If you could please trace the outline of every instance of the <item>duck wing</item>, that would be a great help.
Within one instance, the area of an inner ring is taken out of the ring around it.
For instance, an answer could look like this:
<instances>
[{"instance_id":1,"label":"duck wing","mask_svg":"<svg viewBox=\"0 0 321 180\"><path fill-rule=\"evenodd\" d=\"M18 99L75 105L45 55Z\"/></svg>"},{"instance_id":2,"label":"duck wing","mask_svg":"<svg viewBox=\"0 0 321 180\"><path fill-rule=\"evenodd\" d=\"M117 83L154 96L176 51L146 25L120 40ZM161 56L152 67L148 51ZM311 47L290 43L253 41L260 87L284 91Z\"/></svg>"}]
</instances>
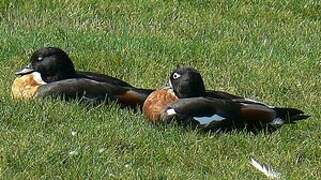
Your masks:
<instances>
[{"instance_id":1,"label":"duck wing","mask_svg":"<svg viewBox=\"0 0 321 180\"><path fill-rule=\"evenodd\" d=\"M94 102L92 103L101 102L107 100L115 100L120 95L125 94L126 89L122 87L107 83L100 82L89 79L83 78L73 78L69 79L57 81L40 86L36 93L35 97L47 97L62 98L66 100L76 99L80 99L89 102Z\"/></svg>"},{"instance_id":2,"label":"duck wing","mask_svg":"<svg viewBox=\"0 0 321 180\"><path fill-rule=\"evenodd\" d=\"M79 99L83 102L93 104L99 104L107 101L116 101L123 107L127 107L136 108L137 106L142 107L144 102L148 95L151 91L129 87L117 86L117 85L85 78L74 78L70 79L62 80L46 84L39 87L34 97L48 97L61 98L66 100Z\"/></svg>"},{"instance_id":3,"label":"duck wing","mask_svg":"<svg viewBox=\"0 0 321 180\"><path fill-rule=\"evenodd\" d=\"M101 74L90 72L78 72L78 76L81 78L83 78L93 80L97 82L106 83L119 87L122 87L126 89L131 90L131 94L132 94L138 98L140 103L141 103L141 106L145 100L148 96L150 94L155 90L153 89L151 89L137 88L126 82L117 78L103 74Z\"/></svg>"},{"instance_id":4,"label":"duck wing","mask_svg":"<svg viewBox=\"0 0 321 180\"><path fill-rule=\"evenodd\" d=\"M205 92L205 97L209 97L213 98L222 99L230 100L235 99L244 99L243 97L235 95L225 92L221 91L207 90Z\"/></svg>"},{"instance_id":5,"label":"duck wing","mask_svg":"<svg viewBox=\"0 0 321 180\"><path fill-rule=\"evenodd\" d=\"M119 86L129 87L133 87L130 84L120 79L110 76L103 74L96 73L92 72L77 72L77 74L79 77L80 78L84 78L94 80L99 82L103 82Z\"/></svg>"}]
</instances>

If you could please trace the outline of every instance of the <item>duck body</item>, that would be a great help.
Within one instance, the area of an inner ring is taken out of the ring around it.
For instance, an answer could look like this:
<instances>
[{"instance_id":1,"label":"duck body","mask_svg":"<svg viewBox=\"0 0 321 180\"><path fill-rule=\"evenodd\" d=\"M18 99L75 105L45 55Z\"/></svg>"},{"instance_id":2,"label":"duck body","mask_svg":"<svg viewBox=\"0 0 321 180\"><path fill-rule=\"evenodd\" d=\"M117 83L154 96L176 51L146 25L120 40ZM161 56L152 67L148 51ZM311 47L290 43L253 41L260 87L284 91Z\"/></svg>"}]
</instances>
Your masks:
<instances>
[{"instance_id":1,"label":"duck body","mask_svg":"<svg viewBox=\"0 0 321 180\"><path fill-rule=\"evenodd\" d=\"M196 124L198 127L206 129L225 130L241 129L245 128L250 129L260 129L269 126L274 127L278 127L283 124L292 123L298 120L305 119L310 116L304 115L303 111L293 108L288 108L270 107L261 103L257 103L248 101L249 103L230 100L205 97L195 97L191 98L180 99L169 105L162 115L165 121L172 119L176 119L188 123Z\"/></svg>"},{"instance_id":2,"label":"duck body","mask_svg":"<svg viewBox=\"0 0 321 180\"><path fill-rule=\"evenodd\" d=\"M156 90L151 93L146 99L143 105L143 113L147 121L154 122L152 123L157 123L165 121L169 121L166 114L164 114L166 109L172 104L179 99L171 88L164 88L162 89ZM213 98L229 100L236 99L241 99L241 97L230 94L225 92L219 91L207 91L206 93L209 98Z\"/></svg>"},{"instance_id":3,"label":"duck body","mask_svg":"<svg viewBox=\"0 0 321 180\"><path fill-rule=\"evenodd\" d=\"M47 48L42 48L33 53L30 60L31 62L25 67L15 73L20 76L13 82L12 91L13 97L17 99L27 99L41 97L60 97L67 100L72 99L80 99L87 102L94 103L99 103L104 102L107 100L111 100L119 102L123 107L131 107L142 106L146 98L153 90L136 88L128 83L117 78L102 74L90 72L80 72L75 70L72 62L64 51L58 48L49 47ZM30 82L34 82L31 78L41 79L42 83L34 87L32 93L20 93L29 91ZM37 77L33 76L34 73L38 73ZM24 82L17 86L18 82Z\"/></svg>"},{"instance_id":4,"label":"duck body","mask_svg":"<svg viewBox=\"0 0 321 180\"><path fill-rule=\"evenodd\" d=\"M161 113L159 122L175 120L187 124L193 124L203 129L225 130L242 129L246 128L253 129L259 129L268 126L278 127L283 124L292 123L296 121L308 118L309 116L304 114L304 112L295 108L283 108L270 106L260 102L220 91L205 90L204 84L200 74L194 68L178 68L172 72L169 81L171 87L177 98L177 100L168 103Z\"/></svg>"}]
</instances>

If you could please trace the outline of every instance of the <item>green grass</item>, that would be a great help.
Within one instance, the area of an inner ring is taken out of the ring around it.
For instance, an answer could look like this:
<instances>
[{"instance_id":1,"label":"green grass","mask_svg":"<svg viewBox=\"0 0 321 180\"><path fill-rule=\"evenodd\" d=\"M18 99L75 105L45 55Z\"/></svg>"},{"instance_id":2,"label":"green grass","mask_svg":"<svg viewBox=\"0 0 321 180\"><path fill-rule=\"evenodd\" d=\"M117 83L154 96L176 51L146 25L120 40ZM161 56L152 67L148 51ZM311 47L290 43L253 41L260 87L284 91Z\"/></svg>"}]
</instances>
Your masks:
<instances>
[{"instance_id":1,"label":"green grass","mask_svg":"<svg viewBox=\"0 0 321 180\"><path fill-rule=\"evenodd\" d=\"M270 164L281 173L283 178L296 179L315 179L321 177L321 58L321 3L315 0L245 1L240 0L216 1L203 0L187 1L145 1L61 0L46 1L38 0L23 1L17 0L2 0L0 5L0 173L3 179L14 178L20 179L57 178L97 178L136 179L256 179L264 177L249 165L248 161L252 156L263 162ZM118 77L136 86L148 88L161 87L172 69L178 64L190 65L200 70L209 89L216 89L262 100L271 104L301 108L313 117L307 121L285 126L271 134L264 133L256 135L244 132L235 132L228 134L208 134L182 128L174 124L166 126L155 127L145 122L142 114L120 109L117 105L101 106L90 109L73 102L63 102L52 100L36 100L28 102L13 102L10 97L10 87L14 77L14 71L26 63L31 51L44 46L59 46L69 53L78 69L99 72ZM70 154L73 150L78 153Z\"/></svg>"}]
</instances>

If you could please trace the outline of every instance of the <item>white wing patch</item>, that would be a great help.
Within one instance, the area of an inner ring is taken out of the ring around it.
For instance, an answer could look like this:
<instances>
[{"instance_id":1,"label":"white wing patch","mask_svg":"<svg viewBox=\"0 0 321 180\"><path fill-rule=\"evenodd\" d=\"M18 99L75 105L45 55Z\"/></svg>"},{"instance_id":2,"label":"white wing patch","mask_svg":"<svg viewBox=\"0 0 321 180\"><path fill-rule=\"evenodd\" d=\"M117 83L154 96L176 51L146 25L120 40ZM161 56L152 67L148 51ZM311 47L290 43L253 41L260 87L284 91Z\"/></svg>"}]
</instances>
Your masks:
<instances>
[{"instance_id":1,"label":"white wing patch","mask_svg":"<svg viewBox=\"0 0 321 180\"><path fill-rule=\"evenodd\" d=\"M214 121L221 121L225 119L227 119L216 114L212 115L214 116L206 117L194 117L192 118L200 123L200 125L205 125L210 123Z\"/></svg>"},{"instance_id":2,"label":"white wing patch","mask_svg":"<svg viewBox=\"0 0 321 180\"><path fill-rule=\"evenodd\" d=\"M171 116L169 115L175 115L176 113L176 111L175 110L171 108L172 109L167 109L166 111L167 115Z\"/></svg>"},{"instance_id":3,"label":"white wing patch","mask_svg":"<svg viewBox=\"0 0 321 180\"><path fill-rule=\"evenodd\" d=\"M279 125L283 125L284 124L284 120L280 118L274 118L276 119L272 119L274 120L272 121L268 124L278 126Z\"/></svg>"}]
</instances>

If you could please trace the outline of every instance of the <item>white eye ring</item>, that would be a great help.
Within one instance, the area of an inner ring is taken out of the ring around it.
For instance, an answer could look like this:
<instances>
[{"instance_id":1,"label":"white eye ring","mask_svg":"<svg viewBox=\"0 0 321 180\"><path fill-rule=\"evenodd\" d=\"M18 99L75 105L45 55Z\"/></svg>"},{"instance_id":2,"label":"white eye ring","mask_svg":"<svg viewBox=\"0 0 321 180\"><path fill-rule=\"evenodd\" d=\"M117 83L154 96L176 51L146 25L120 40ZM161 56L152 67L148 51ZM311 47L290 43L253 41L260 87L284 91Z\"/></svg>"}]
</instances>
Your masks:
<instances>
[{"instance_id":1,"label":"white eye ring","mask_svg":"<svg viewBox=\"0 0 321 180\"><path fill-rule=\"evenodd\" d=\"M42 61L43 59L43 57L38 57L37 59L38 61Z\"/></svg>"},{"instance_id":2,"label":"white eye ring","mask_svg":"<svg viewBox=\"0 0 321 180\"><path fill-rule=\"evenodd\" d=\"M179 79L177 78L181 77L181 75L175 72L172 77L174 78L172 79Z\"/></svg>"}]
</instances>

